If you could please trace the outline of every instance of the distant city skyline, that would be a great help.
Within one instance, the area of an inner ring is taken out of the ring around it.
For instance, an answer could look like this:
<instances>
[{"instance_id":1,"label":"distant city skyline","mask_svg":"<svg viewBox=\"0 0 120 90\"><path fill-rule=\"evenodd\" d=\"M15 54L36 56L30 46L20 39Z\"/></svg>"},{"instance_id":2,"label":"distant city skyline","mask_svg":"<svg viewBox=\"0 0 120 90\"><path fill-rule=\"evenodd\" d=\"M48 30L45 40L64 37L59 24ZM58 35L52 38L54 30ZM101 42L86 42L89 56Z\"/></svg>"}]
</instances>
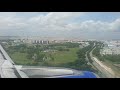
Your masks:
<instances>
[{"instance_id":1,"label":"distant city skyline","mask_svg":"<svg viewBox=\"0 0 120 90\"><path fill-rule=\"evenodd\" d=\"M91 39L120 39L120 12L0 12L0 36L31 36L50 37L55 37L68 38L72 38Z\"/></svg>"}]
</instances>

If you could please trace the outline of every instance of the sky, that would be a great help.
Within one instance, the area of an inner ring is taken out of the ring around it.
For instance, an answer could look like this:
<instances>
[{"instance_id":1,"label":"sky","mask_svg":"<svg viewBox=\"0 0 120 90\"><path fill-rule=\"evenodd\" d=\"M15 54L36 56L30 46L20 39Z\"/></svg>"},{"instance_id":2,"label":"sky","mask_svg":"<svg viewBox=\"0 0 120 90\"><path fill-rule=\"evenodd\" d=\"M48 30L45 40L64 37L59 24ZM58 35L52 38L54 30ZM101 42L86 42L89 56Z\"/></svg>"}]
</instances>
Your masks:
<instances>
[{"instance_id":1,"label":"sky","mask_svg":"<svg viewBox=\"0 0 120 90\"><path fill-rule=\"evenodd\" d=\"M0 12L0 36L32 36L51 37L69 37L85 39L120 39L120 12Z\"/></svg>"}]
</instances>

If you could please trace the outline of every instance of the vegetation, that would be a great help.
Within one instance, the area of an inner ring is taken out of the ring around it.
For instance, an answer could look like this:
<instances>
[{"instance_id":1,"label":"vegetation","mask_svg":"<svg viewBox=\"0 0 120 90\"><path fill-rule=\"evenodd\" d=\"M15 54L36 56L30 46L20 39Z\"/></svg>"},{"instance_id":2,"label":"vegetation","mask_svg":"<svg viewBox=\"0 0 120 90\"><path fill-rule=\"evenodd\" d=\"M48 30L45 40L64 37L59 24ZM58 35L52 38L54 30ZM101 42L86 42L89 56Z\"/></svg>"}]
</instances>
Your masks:
<instances>
[{"instance_id":1,"label":"vegetation","mask_svg":"<svg viewBox=\"0 0 120 90\"><path fill-rule=\"evenodd\" d=\"M104 61L104 59L101 55L100 52L101 48L102 50L103 44L102 42L96 42L96 46L94 47L96 47L93 51L93 55L94 55L100 59L98 60Z\"/></svg>"},{"instance_id":2,"label":"vegetation","mask_svg":"<svg viewBox=\"0 0 120 90\"><path fill-rule=\"evenodd\" d=\"M58 43L49 45L50 47L61 46L65 46L67 48L74 48L79 47L79 43L75 43L67 42L65 43Z\"/></svg>"},{"instance_id":3,"label":"vegetation","mask_svg":"<svg viewBox=\"0 0 120 90\"><path fill-rule=\"evenodd\" d=\"M12 59L13 59L16 64L29 65L37 65L52 66L56 66L70 68L81 70L85 70L94 71L92 67L86 63L88 63L88 61L86 61L86 52L89 52L93 47L94 42L90 42L89 41L90 45L81 49L79 49L79 44L77 43L64 43L58 44L42 45L35 45L29 46L25 44L21 44L16 46L12 46L10 45L9 47L5 47L6 50ZM89 54L88 57L90 60Z\"/></svg>"},{"instance_id":4,"label":"vegetation","mask_svg":"<svg viewBox=\"0 0 120 90\"><path fill-rule=\"evenodd\" d=\"M76 44L70 45L71 44L67 44L71 46L68 47L76 47L76 48L67 48L65 43L65 45L63 44L61 44L61 47L59 44L57 45L52 44L52 46L50 45L35 45L29 46L25 44L19 44L21 45L14 46L4 47L10 56L14 61L15 63L24 65L26 64L30 64L31 66L32 62L34 66L34 63L38 63L35 65L41 65L42 62L42 64L46 63L44 64L48 63L52 65L56 65L64 63L72 62L77 59L77 55L76 52L80 49L77 47L76 46ZM42 52L44 51L48 49L48 52ZM53 50L53 51L50 51L49 50ZM50 48L53 47L52 49ZM56 50L55 52L54 50Z\"/></svg>"},{"instance_id":5,"label":"vegetation","mask_svg":"<svg viewBox=\"0 0 120 90\"><path fill-rule=\"evenodd\" d=\"M71 68L78 70L83 70L94 71L90 65L88 65L86 60L81 58L78 59L73 62L68 63L63 65L64 67Z\"/></svg>"},{"instance_id":6,"label":"vegetation","mask_svg":"<svg viewBox=\"0 0 120 90\"><path fill-rule=\"evenodd\" d=\"M61 65L66 63L66 64L70 62L74 62L77 58L77 54L75 53L80 49L78 48L70 48L69 51L56 51L55 53L47 52L46 54L47 58L50 54L54 59L54 61L52 60L46 60L45 65L47 62L47 65L52 66L57 66L58 64L58 67L61 63Z\"/></svg>"},{"instance_id":7,"label":"vegetation","mask_svg":"<svg viewBox=\"0 0 120 90\"><path fill-rule=\"evenodd\" d=\"M107 60L115 63L119 63L120 65L120 55L105 55L103 56L104 60Z\"/></svg>"},{"instance_id":8,"label":"vegetation","mask_svg":"<svg viewBox=\"0 0 120 90\"><path fill-rule=\"evenodd\" d=\"M73 62L68 63L63 65L65 67L74 68L72 69L82 70L95 71L91 66L87 64L89 62L86 61L86 57L85 56L86 52L91 50L93 46L94 42L93 42L91 43L90 44L90 45L84 48L80 49L77 53L78 58Z\"/></svg>"}]
</instances>

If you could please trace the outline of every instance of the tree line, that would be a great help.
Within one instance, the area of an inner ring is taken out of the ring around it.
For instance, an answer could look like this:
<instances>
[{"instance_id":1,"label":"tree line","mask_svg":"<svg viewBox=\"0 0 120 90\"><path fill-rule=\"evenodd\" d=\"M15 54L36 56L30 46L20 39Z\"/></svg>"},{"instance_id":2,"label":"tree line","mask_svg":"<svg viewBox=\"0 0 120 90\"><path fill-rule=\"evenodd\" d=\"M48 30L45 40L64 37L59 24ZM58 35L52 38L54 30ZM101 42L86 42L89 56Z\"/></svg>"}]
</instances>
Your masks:
<instances>
[{"instance_id":1,"label":"tree line","mask_svg":"<svg viewBox=\"0 0 120 90\"><path fill-rule=\"evenodd\" d=\"M86 60L86 55L85 57L86 52L90 50L93 46L94 42L90 42L90 45L81 49L78 49L80 50L76 53L78 58L76 58L78 59L73 62L72 62L65 64L61 65L68 68L72 68L78 70L83 70L94 71L92 72L96 71L91 67L93 66L86 64L89 62L87 61Z\"/></svg>"}]
</instances>

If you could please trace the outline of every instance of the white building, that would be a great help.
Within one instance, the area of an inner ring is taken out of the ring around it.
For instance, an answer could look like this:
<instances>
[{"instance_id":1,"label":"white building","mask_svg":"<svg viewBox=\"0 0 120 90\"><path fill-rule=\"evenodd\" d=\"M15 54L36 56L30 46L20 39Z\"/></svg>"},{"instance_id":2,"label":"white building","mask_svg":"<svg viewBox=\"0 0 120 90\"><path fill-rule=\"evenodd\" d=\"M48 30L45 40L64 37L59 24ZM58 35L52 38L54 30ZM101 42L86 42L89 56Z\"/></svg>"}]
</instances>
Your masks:
<instances>
[{"instance_id":1,"label":"white building","mask_svg":"<svg viewBox=\"0 0 120 90\"><path fill-rule=\"evenodd\" d=\"M115 55L113 54L117 55L120 54L120 47L117 45L119 45L118 41L108 41L110 42L106 41L105 44L104 48L101 50L101 54L105 55L108 54L112 54Z\"/></svg>"},{"instance_id":2,"label":"white building","mask_svg":"<svg viewBox=\"0 0 120 90\"><path fill-rule=\"evenodd\" d=\"M79 48L83 48L89 45L89 43L87 42L79 42L80 46L79 44Z\"/></svg>"}]
</instances>

